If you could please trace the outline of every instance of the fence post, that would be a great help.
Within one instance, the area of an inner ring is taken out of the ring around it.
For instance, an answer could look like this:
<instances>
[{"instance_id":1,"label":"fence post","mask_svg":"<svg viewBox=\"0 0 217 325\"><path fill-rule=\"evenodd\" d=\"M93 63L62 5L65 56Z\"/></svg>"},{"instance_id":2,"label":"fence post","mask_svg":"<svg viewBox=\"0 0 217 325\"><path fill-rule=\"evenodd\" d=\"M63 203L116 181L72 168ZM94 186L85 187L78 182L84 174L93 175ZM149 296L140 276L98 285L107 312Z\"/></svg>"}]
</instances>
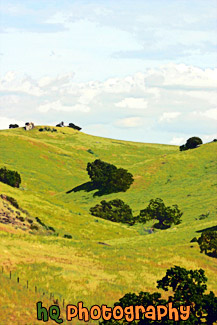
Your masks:
<instances>
[{"instance_id":1,"label":"fence post","mask_svg":"<svg viewBox=\"0 0 217 325\"><path fill-rule=\"evenodd\" d=\"M19 277L17 277L17 281L19 284Z\"/></svg>"},{"instance_id":2,"label":"fence post","mask_svg":"<svg viewBox=\"0 0 217 325\"><path fill-rule=\"evenodd\" d=\"M37 286L35 286L35 293L37 293Z\"/></svg>"}]
</instances>

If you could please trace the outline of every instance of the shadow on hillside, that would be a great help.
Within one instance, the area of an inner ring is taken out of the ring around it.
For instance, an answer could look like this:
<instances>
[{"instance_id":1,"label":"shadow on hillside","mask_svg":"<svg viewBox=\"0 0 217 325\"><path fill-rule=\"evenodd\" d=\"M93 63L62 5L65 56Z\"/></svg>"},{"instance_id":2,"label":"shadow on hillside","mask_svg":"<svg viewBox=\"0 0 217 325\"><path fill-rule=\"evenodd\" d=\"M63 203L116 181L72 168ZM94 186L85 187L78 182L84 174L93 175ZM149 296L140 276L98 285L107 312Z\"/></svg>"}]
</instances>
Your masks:
<instances>
[{"instance_id":1,"label":"shadow on hillside","mask_svg":"<svg viewBox=\"0 0 217 325\"><path fill-rule=\"evenodd\" d=\"M204 229L196 231L198 233L204 232L207 231L217 231L217 226L213 226L213 227L204 228Z\"/></svg>"},{"instance_id":2,"label":"shadow on hillside","mask_svg":"<svg viewBox=\"0 0 217 325\"><path fill-rule=\"evenodd\" d=\"M99 189L92 183L94 182L89 182L91 181L87 182L75 187L72 189L66 192L66 194L71 194L69 193L81 191L90 192L98 189L98 191L92 196L96 197L94 196L100 196L112 193L110 192L105 190Z\"/></svg>"}]
</instances>

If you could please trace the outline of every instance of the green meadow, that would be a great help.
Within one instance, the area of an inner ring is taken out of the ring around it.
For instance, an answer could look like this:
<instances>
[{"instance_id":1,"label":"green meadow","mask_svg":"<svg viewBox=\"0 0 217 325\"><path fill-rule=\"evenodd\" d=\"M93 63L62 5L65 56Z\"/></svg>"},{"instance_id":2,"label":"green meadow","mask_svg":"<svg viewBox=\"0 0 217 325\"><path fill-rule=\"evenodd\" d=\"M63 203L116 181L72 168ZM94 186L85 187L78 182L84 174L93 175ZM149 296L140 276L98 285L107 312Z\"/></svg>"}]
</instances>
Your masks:
<instances>
[{"instance_id":1,"label":"green meadow","mask_svg":"<svg viewBox=\"0 0 217 325\"><path fill-rule=\"evenodd\" d=\"M51 305L50 292L61 302L73 304L83 300L85 306L106 304L110 306L127 292L156 291L156 281L164 276L167 269L175 265L191 269L203 268L208 279L207 285L208 291L213 290L217 295L217 263L215 259L200 253L199 244L190 242L193 237L200 237L199 231L216 225L216 187L217 183L216 172L216 142L205 144L196 149L180 152L178 146L130 142L92 136L67 128L58 128L58 132L39 132L37 127L29 131L20 128L0 131L0 168L4 166L21 174L22 182L19 189L0 183L0 193L15 198L21 208L27 210L33 219L37 217L45 224L54 228L56 233L47 234L39 231L31 233L12 226L0 223L0 324L34 324L43 323L36 320L36 302L40 300L47 306ZM161 197L167 205L177 204L183 214L181 224L166 230L157 230L150 235L147 230L152 226L151 222L144 225L139 224L132 226L114 223L89 215L89 209L101 201L120 198L131 207L135 216L146 207L151 199ZM126 169L133 174L134 182L128 191L101 196L94 195L98 190L87 192L83 190L66 194L66 192L90 180L86 171L87 163L99 159ZM208 218L198 221L199 215L209 213ZM64 238L64 234L71 235L72 239ZM0 210L4 208L0 198ZM9 271L13 276L9 280ZM17 276L21 280L17 284ZM26 288L27 280L30 287Z\"/></svg>"}]
</instances>

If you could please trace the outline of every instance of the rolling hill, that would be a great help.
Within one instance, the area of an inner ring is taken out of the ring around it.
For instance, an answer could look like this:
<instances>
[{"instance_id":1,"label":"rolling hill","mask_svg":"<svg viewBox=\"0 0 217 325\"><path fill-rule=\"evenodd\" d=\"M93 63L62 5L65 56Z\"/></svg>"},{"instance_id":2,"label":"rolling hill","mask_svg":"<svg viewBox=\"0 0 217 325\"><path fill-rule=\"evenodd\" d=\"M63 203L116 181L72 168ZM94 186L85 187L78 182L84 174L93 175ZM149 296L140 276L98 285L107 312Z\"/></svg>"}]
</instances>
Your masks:
<instances>
[{"instance_id":1,"label":"rolling hill","mask_svg":"<svg viewBox=\"0 0 217 325\"><path fill-rule=\"evenodd\" d=\"M51 294L62 302L75 304L81 300L87 306L107 304L111 305L127 292L156 291L156 281L162 277L168 268L177 265L191 269L203 268L208 279L208 290L213 290L217 295L217 284L216 280L217 266L216 259L201 254L197 243L190 242L193 237L199 237L199 231L216 225L216 143L205 144L196 149L180 152L178 146L129 142L92 136L67 128L57 128L59 132L39 132L39 126L28 132L21 128L0 131L0 168L5 166L9 169L18 171L22 179L21 187L17 189L0 182L0 194L12 197L18 202L25 225L8 224L0 223L0 256L2 272L0 274L1 293L0 298L0 309L1 319L9 324L37 324L35 303L40 300L49 306ZM128 226L93 217L89 213L89 208L103 200L119 198L131 206L135 215L145 208L151 199L161 197L167 205L177 204L183 212L181 224L162 231L158 230L151 234L147 231L152 224ZM71 190L90 181L85 166L96 159L100 159L126 169L134 175L134 182L128 191L101 196L97 196L97 191ZM36 224L39 217L41 224L53 228L56 232L43 230L40 223L37 232L26 227L28 217ZM20 211L0 197L0 211L10 208L15 216ZM198 216L209 212L207 219L199 220Z\"/></svg>"}]
</instances>

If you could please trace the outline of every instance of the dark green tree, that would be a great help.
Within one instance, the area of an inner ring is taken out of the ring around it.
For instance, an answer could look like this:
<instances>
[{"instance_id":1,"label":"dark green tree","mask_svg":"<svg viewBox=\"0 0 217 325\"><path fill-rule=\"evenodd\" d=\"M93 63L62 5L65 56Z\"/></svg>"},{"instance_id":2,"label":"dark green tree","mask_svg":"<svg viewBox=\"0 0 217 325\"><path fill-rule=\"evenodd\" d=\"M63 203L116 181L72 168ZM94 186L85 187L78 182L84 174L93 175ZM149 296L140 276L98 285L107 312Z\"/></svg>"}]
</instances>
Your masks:
<instances>
[{"instance_id":1,"label":"dark green tree","mask_svg":"<svg viewBox=\"0 0 217 325\"><path fill-rule=\"evenodd\" d=\"M216 258L217 256L217 232L215 231L204 231L198 239L198 245L199 243L201 253L205 252L205 254L212 256Z\"/></svg>"},{"instance_id":2,"label":"dark green tree","mask_svg":"<svg viewBox=\"0 0 217 325\"><path fill-rule=\"evenodd\" d=\"M203 143L201 139L198 137L192 137L188 139L186 143L187 144L185 144L181 146L180 147L180 151L188 150L189 149L193 149L202 144Z\"/></svg>"},{"instance_id":3,"label":"dark green tree","mask_svg":"<svg viewBox=\"0 0 217 325\"><path fill-rule=\"evenodd\" d=\"M143 313L141 315L140 320L135 320L130 324L137 324L141 325L146 324L174 324L193 325L206 324L210 325L217 321L217 298L212 291L208 294L205 294L207 278L205 277L204 270L201 269L197 270L187 270L179 266L175 266L167 270L166 275L161 280L157 281L157 288L172 292L172 295L169 296L167 300L162 299L160 293L156 292L152 294L145 292L140 292L139 294L131 293L125 294L119 301L114 304L114 306L120 306L123 308L131 306L144 306L145 308L150 305L156 306L159 305L166 305L172 301L172 306L178 309L181 305L190 306L190 314L188 320L182 321L183 320L176 321L170 320L166 317L159 321L155 321L145 318ZM123 319L119 321L112 319L111 320L102 322L99 324L128 324L127 320Z\"/></svg>"},{"instance_id":4,"label":"dark green tree","mask_svg":"<svg viewBox=\"0 0 217 325\"><path fill-rule=\"evenodd\" d=\"M154 224L154 226L153 227L161 229L165 229L169 228L173 224L177 225L181 223L181 217L183 213L179 210L177 205L170 206L166 207L162 199L158 198L150 200L148 207L140 211L140 213L138 217L137 218L139 223L145 223L150 220L157 220L158 222Z\"/></svg>"},{"instance_id":5,"label":"dark green tree","mask_svg":"<svg viewBox=\"0 0 217 325\"><path fill-rule=\"evenodd\" d=\"M177 266L167 270L165 277L160 280L156 282L158 283L157 287L166 291L173 289L173 295L168 297L168 302L172 302L175 307L182 305L190 305L191 309L190 316L188 320L185 324L201 324L204 322L207 324L213 324L217 319L217 312L215 315L214 312L217 308L217 297L215 297L213 292L211 292L206 296L205 292L207 288L206 284L207 280L204 270L201 269L197 270L187 270L184 268ZM209 319L209 322L206 321Z\"/></svg>"},{"instance_id":6,"label":"dark green tree","mask_svg":"<svg viewBox=\"0 0 217 325\"><path fill-rule=\"evenodd\" d=\"M118 168L112 164L104 162L99 159L98 159L93 162L87 164L87 169L88 175L89 175L94 186L100 190L105 192L108 193L124 191L125 192L130 186L133 182L133 175L126 170L122 168Z\"/></svg>"},{"instance_id":7,"label":"dark green tree","mask_svg":"<svg viewBox=\"0 0 217 325\"><path fill-rule=\"evenodd\" d=\"M98 204L90 209L90 213L94 216L108 220L115 222L128 223L126 224L132 225L135 223L135 219L133 216L132 211L129 206L129 205L125 204L122 200L118 199L115 199L107 202L104 200L99 203L101 204Z\"/></svg>"},{"instance_id":8,"label":"dark green tree","mask_svg":"<svg viewBox=\"0 0 217 325\"><path fill-rule=\"evenodd\" d=\"M13 187L15 187L19 188L19 186L21 182L21 177L17 171L14 171L6 169L6 167L4 167L0 169L0 181Z\"/></svg>"}]
</instances>

